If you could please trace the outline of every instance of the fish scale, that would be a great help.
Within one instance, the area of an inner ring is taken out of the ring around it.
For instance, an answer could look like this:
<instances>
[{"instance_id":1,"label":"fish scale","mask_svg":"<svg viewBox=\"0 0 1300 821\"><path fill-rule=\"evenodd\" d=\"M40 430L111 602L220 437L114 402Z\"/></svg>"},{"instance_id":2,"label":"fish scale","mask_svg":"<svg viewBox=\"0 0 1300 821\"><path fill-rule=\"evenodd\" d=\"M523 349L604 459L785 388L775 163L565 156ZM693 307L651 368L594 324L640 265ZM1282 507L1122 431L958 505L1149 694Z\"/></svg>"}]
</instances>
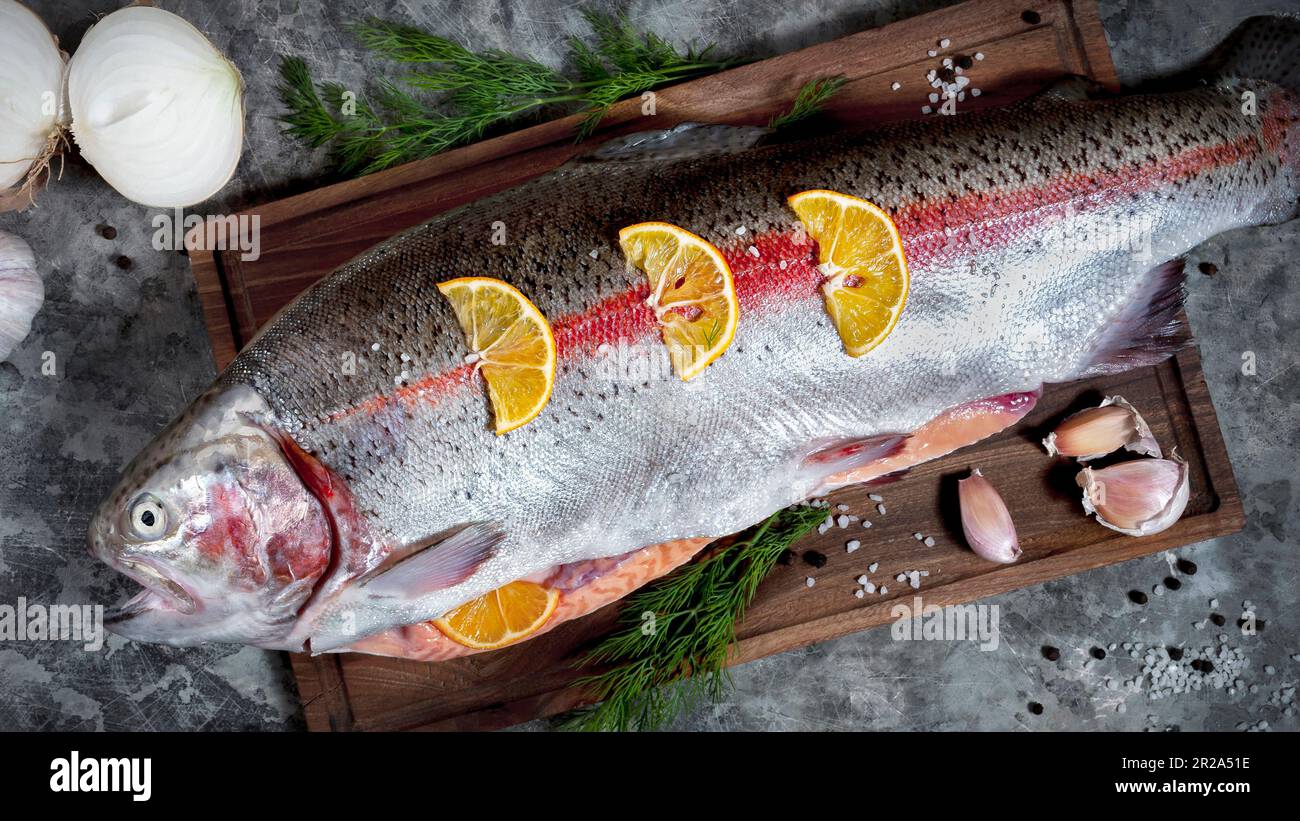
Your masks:
<instances>
[{"instance_id":1,"label":"fish scale","mask_svg":"<svg viewBox=\"0 0 1300 821\"><path fill-rule=\"evenodd\" d=\"M871 132L684 158L632 157L575 163L538 180L444 214L363 254L305 292L255 338L179 425L183 428L235 401L264 428L281 432L326 472L355 507L366 549L334 565L287 637L260 640L264 645L326 650L395 626L424 622L503 584L562 566L679 539L729 535L814 492L857 465L809 461L812 453L878 436L910 433L954 406L1078 378L1121 359L1125 367L1168 353L1143 337L1148 303L1177 288L1176 269L1158 266L1224 229L1288 219L1296 203L1292 140L1297 105L1288 92L1260 81L1095 102L1052 93L997 111L924 120ZM822 303L813 241L801 233L785 198L818 187L872 200L894 217L912 272L908 303L889 337L863 358L847 357ZM734 342L700 377L686 384L662 368L663 346L644 298L645 277L626 267L616 244L619 228L648 220L674 223L719 246L733 269L741 312ZM538 419L504 436L494 435L484 384L465 358L464 336L436 283L460 276L499 277L527 294L557 330L558 365L553 395ZM410 595L367 596L356 578L373 574L387 555L470 524L489 523L502 533L489 558L448 585ZM133 468L105 509L123 507L150 482L147 469ZM1239 97L1248 90L1258 97L1258 115L1242 116ZM93 535L102 556L115 535ZM491 241L504 225L505 244Z\"/></svg>"}]
</instances>

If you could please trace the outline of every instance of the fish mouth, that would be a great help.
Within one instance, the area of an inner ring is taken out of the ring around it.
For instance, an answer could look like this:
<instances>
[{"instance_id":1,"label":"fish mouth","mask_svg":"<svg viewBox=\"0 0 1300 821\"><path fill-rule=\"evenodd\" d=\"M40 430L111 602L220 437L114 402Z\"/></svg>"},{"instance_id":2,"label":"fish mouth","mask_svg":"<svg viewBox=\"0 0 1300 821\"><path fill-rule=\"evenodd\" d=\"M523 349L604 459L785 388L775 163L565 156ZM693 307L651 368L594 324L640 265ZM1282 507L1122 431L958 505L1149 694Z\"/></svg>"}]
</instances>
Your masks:
<instances>
[{"instance_id":1,"label":"fish mouth","mask_svg":"<svg viewBox=\"0 0 1300 821\"><path fill-rule=\"evenodd\" d=\"M130 619L148 610L162 608L176 611L184 615L192 615L197 609L194 597L179 583L167 577L150 565L140 562L123 559L113 565L117 570L145 588L123 604L105 615L105 623L119 623Z\"/></svg>"}]
</instances>

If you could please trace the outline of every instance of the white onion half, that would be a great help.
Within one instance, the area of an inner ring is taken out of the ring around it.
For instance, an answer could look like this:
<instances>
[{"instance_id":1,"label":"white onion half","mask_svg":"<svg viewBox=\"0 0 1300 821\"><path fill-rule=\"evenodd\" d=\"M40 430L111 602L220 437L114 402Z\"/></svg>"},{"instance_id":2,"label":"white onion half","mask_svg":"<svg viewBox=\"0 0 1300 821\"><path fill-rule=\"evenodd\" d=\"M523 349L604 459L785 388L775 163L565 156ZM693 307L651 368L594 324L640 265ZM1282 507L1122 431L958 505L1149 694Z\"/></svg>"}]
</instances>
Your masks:
<instances>
[{"instance_id":1,"label":"white onion half","mask_svg":"<svg viewBox=\"0 0 1300 821\"><path fill-rule=\"evenodd\" d=\"M0 0L0 193L23 183L31 166L47 158L58 138L63 103L64 57L54 37L38 16L14 0Z\"/></svg>"},{"instance_id":2,"label":"white onion half","mask_svg":"<svg viewBox=\"0 0 1300 821\"><path fill-rule=\"evenodd\" d=\"M233 175L242 151L244 125L243 82L239 71L192 25L174 14L149 6L130 6L108 15L89 29L69 65L68 93L73 135L83 156L110 185L131 200L153 207L182 207L201 202L216 193Z\"/></svg>"}]
</instances>

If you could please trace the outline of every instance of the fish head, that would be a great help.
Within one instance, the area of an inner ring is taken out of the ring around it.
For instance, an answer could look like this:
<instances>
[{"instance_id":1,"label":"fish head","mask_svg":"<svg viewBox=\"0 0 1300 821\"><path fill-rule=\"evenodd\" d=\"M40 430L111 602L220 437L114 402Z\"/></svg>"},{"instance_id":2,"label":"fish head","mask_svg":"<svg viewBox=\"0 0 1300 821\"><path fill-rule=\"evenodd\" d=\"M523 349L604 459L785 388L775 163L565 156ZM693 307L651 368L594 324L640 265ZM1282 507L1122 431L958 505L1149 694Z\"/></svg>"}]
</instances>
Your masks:
<instances>
[{"instance_id":1,"label":"fish head","mask_svg":"<svg viewBox=\"0 0 1300 821\"><path fill-rule=\"evenodd\" d=\"M105 620L109 630L131 639L182 646L214 642L234 642L279 648L306 600L329 567L332 550L332 527L326 510L298 474L279 437L263 423L270 412L264 400L250 387L215 388L198 400L130 463L118 485L100 505L89 524L90 553L145 588Z\"/></svg>"}]
</instances>

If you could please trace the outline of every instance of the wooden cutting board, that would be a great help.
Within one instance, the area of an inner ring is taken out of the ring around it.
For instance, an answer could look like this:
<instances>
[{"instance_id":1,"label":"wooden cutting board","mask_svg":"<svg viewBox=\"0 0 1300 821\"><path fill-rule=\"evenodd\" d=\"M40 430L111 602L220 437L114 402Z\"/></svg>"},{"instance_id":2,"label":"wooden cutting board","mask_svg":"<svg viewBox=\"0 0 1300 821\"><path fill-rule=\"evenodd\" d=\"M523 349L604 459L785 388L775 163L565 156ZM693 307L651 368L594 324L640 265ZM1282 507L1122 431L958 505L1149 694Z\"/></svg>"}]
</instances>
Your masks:
<instances>
[{"instance_id":1,"label":"wooden cutting board","mask_svg":"<svg viewBox=\"0 0 1300 821\"><path fill-rule=\"evenodd\" d=\"M864 488L849 488L830 497L875 524L810 536L798 545L831 557L821 570L801 565L778 568L762 586L740 630L734 662L748 661L891 621L890 607L915 592L891 579L903 570L928 570L921 591L927 604L956 604L1236 531L1243 525L1243 511L1195 349L1161 365L1105 379L1050 388L1032 414L1013 430L911 472L905 478L874 490L886 498L887 514L879 515ZM952 40L947 53L986 55L968 74L983 93L958 107L969 110L1012 102L1067 74L1085 75L1113 89L1118 86L1102 29L1090 0L1045 2L973 1L657 92L655 116L643 116L639 99L616 106L593 141L690 120L758 125L786 106L805 81L838 74L849 80L822 116L819 127L840 128L919 117L929 89L923 76L940 61L926 55L943 36ZM190 258L217 363L223 368L259 326L306 287L357 253L437 213L538 176L582 150L572 140L576 116L474 144L430 159L250 209L261 221L261 257L254 261L192 242ZM562 712L583 702L583 693L571 688L574 654L611 627L618 609L614 605L516 647L434 665L353 654L292 658L308 725L313 730L488 729ZM1183 520L1162 534L1140 539L1121 536L1083 519L1071 462L1046 458L1037 442L1063 416L1117 392L1141 409L1160 441L1189 459L1193 495ZM994 567L963 548L955 502L955 480L977 464L1002 490L1018 526L1025 555L1016 565ZM879 561L873 580L889 585L889 595L854 598L855 578ZM843 547L848 538L860 538L865 546L851 555ZM935 537L933 548L913 538L916 531Z\"/></svg>"}]
</instances>

